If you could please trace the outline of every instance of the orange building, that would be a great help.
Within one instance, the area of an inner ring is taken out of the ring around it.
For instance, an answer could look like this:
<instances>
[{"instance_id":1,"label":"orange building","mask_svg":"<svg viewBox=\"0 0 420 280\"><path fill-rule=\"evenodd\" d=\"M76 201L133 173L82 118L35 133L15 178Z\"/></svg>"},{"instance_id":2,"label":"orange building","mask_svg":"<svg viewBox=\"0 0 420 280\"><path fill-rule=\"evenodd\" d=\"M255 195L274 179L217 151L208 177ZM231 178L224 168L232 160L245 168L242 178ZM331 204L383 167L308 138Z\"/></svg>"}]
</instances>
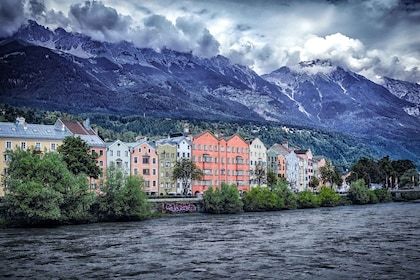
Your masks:
<instances>
[{"instance_id":1,"label":"orange building","mask_svg":"<svg viewBox=\"0 0 420 280\"><path fill-rule=\"evenodd\" d=\"M247 142L242 139L239 135L235 135L228 137L219 137L207 131L200 134L193 136L192 160L204 173L204 177L202 181L195 181L192 185L192 194L202 193L211 186L218 187L223 183L230 185L236 185L240 194L250 190L249 182L250 178L249 169L249 146Z\"/></svg>"}]
</instances>

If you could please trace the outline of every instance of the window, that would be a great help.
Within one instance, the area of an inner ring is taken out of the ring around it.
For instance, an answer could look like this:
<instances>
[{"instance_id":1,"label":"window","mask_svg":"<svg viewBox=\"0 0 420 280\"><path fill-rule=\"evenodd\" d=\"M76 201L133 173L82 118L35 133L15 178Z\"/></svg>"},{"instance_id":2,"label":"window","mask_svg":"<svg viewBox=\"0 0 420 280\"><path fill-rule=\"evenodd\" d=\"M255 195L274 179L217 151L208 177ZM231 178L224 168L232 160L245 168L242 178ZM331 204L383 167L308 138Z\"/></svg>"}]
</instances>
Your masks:
<instances>
[{"instance_id":1,"label":"window","mask_svg":"<svg viewBox=\"0 0 420 280\"><path fill-rule=\"evenodd\" d=\"M21 142L21 144L20 148L23 150L27 149L26 148L26 142Z\"/></svg>"},{"instance_id":2,"label":"window","mask_svg":"<svg viewBox=\"0 0 420 280\"><path fill-rule=\"evenodd\" d=\"M212 170L210 169L204 169L203 172L205 175L211 175L212 174Z\"/></svg>"},{"instance_id":3,"label":"window","mask_svg":"<svg viewBox=\"0 0 420 280\"><path fill-rule=\"evenodd\" d=\"M7 152L5 155L4 153L4 162L10 162L10 156Z\"/></svg>"},{"instance_id":4,"label":"window","mask_svg":"<svg viewBox=\"0 0 420 280\"><path fill-rule=\"evenodd\" d=\"M100 156L103 156L104 152L103 154L103 150L100 150L99 153Z\"/></svg>"},{"instance_id":5,"label":"window","mask_svg":"<svg viewBox=\"0 0 420 280\"><path fill-rule=\"evenodd\" d=\"M101 168L104 164L105 163L101 160L100 162L99 160L99 166L101 166Z\"/></svg>"},{"instance_id":6,"label":"window","mask_svg":"<svg viewBox=\"0 0 420 280\"><path fill-rule=\"evenodd\" d=\"M207 151L207 146L208 145L204 144L204 151Z\"/></svg>"},{"instance_id":7,"label":"window","mask_svg":"<svg viewBox=\"0 0 420 280\"><path fill-rule=\"evenodd\" d=\"M128 151L125 151L125 157L128 157Z\"/></svg>"},{"instance_id":8,"label":"window","mask_svg":"<svg viewBox=\"0 0 420 280\"><path fill-rule=\"evenodd\" d=\"M134 157L134 163L138 163L138 157Z\"/></svg>"},{"instance_id":9,"label":"window","mask_svg":"<svg viewBox=\"0 0 420 280\"><path fill-rule=\"evenodd\" d=\"M121 155L121 151L117 151L117 156L120 157Z\"/></svg>"},{"instance_id":10,"label":"window","mask_svg":"<svg viewBox=\"0 0 420 280\"><path fill-rule=\"evenodd\" d=\"M153 181L152 183L154 188L156 185L156 181Z\"/></svg>"},{"instance_id":11,"label":"window","mask_svg":"<svg viewBox=\"0 0 420 280\"><path fill-rule=\"evenodd\" d=\"M150 175L150 170L148 169L143 169L143 175Z\"/></svg>"},{"instance_id":12,"label":"window","mask_svg":"<svg viewBox=\"0 0 420 280\"><path fill-rule=\"evenodd\" d=\"M12 149L12 142L11 141L7 141L6 144L6 149Z\"/></svg>"},{"instance_id":13,"label":"window","mask_svg":"<svg viewBox=\"0 0 420 280\"><path fill-rule=\"evenodd\" d=\"M148 181L144 181L144 187L150 187L150 182Z\"/></svg>"},{"instance_id":14,"label":"window","mask_svg":"<svg viewBox=\"0 0 420 280\"><path fill-rule=\"evenodd\" d=\"M35 149L37 150L41 150L41 143L40 142L36 142L35 145Z\"/></svg>"},{"instance_id":15,"label":"window","mask_svg":"<svg viewBox=\"0 0 420 280\"><path fill-rule=\"evenodd\" d=\"M156 164L156 158L153 158L152 161L153 164Z\"/></svg>"},{"instance_id":16,"label":"window","mask_svg":"<svg viewBox=\"0 0 420 280\"><path fill-rule=\"evenodd\" d=\"M136 167L134 170L134 174L137 175L138 175L138 169Z\"/></svg>"},{"instance_id":17,"label":"window","mask_svg":"<svg viewBox=\"0 0 420 280\"><path fill-rule=\"evenodd\" d=\"M113 156L113 150L108 151L110 152L110 156Z\"/></svg>"},{"instance_id":18,"label":"window","mask_svg":"<svg viewBox=\"0 0 420 280\"><path fill-rule=\"evenodd\" d=\"M149 157L143 157L142 159L142 163L145 164L149 164Z\"/></svg>"},{"instance_id":19,"label":"window","mask_svg":"<svg viewBox=\"0 0 420 280\"><path fill-rule=\"evenodd\" d=\"M221 151L224 152L224 146L221 146Z\"/></svg>"},{"instance_id":20,"label":"window","mask_svg":"<svg viewBox=\"0 0 420 280\"><path fill-rule=\"evenodd\" d=\"M51 143L51 151L55 151L56 149L56 143Z\"/></svg>"},{"instance_id":21,"label":"window","mask_svg":"<svg viewBox=\"0 0 420 280\"><path fill-rule=\"evenodd\" d=\"M212 145L209 145L209 150L212 151L213 149Z\"/></svg>"},{"instance_id":22,"label":"window","mask_svg":"<svg viewBox=\"0 0 420 280\"><path fill-rule=\"evenodd\" d=\"M156 175L156 169L153 169L152 172L153 175Z\"/></svg>"},{"instance_id":23,"label":"window","mask_svg":"<svg viewBox=\"0 0 420 280\"><path fill-rule=\"evenodd\" d=\"M198 150L201 150L201 144L198 144Z\"/></svg>"}]
</instances>

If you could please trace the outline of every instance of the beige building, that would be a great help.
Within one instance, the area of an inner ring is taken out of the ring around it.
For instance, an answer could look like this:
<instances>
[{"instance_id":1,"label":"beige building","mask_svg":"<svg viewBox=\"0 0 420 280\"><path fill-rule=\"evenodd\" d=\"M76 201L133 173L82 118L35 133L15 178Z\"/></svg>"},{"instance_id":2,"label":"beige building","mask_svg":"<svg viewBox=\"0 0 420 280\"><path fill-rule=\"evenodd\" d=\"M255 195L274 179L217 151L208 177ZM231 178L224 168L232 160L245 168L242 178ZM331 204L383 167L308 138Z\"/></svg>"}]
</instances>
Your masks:
<instances>
[{"instance_id":1,"label":"beige building","mask_svg":"<svg viewBox=\"0 0 420 280\"><path fill-rule=\"evenodd\" d=\"M42 151L56 151L57 147L62 144L63 141L66 136L71 136L72 133L63 128L52 125L28 124L23 117L18 117L15 123L0 122L0 151L3 156L2 160L0 160L0 169L2 174L6 174L9 159L6 152L8 150L12 150L18 148L25 150L31 148ZM4 196L4 185L2 181L0 188L0 196Z\"/></svg>"}]
</instances>

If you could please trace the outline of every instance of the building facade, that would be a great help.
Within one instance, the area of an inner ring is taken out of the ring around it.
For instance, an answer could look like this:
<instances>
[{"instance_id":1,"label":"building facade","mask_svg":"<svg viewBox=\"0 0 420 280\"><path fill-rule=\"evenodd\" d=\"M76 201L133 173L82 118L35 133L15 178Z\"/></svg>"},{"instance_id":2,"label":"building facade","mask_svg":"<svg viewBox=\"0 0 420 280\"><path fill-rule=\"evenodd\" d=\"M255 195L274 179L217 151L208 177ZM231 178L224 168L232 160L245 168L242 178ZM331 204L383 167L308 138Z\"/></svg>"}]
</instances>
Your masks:
<instances>
[{"instance_id":1,"label":"building facade","mask_svg":"<svg viewBox=\"0 0 420 280\"><path fill-rule=\"evenodd\" d=\"M267 149L264 144L258 137L249 141L249 158L250 166L249 164L250 172L250 188L258 186L265 187L267 186Z\"/></svg>"}]
</instances>

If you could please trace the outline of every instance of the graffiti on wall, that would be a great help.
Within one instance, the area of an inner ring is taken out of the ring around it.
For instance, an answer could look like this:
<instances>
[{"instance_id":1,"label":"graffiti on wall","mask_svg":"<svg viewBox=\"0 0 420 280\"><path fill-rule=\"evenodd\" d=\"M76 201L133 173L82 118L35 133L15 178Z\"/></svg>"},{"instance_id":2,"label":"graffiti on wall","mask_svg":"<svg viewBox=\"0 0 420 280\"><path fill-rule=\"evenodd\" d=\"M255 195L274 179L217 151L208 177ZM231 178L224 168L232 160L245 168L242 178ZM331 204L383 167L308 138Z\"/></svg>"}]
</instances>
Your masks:
<instances>
[{"instance_id":1,"label":"graffiti on wall","mask_svg":"<svg viewBox=\"0 0 420 280\"><path fill-rule=\"evenodd\" d=\"M166 213L180 213L193 212L197 212L197 206L191 203L177 203L173 204L171 203L167 203L169 204L165 204L165 207Z\"/></svg>"}]
</instances>

